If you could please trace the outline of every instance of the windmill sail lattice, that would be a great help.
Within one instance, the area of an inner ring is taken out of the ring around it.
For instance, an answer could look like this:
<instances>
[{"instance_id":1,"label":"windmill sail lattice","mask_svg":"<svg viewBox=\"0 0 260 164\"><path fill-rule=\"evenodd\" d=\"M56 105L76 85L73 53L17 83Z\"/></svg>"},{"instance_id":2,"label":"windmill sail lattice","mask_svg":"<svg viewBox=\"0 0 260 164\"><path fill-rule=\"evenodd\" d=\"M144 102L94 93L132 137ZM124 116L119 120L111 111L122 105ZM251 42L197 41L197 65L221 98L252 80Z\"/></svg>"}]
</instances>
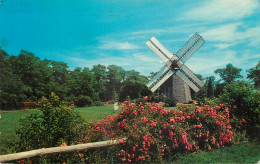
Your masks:
<instances>
[{"instance_id":1,"label":"windmill sail lattice","mask_svg":"<svg viewBox=\"0 0 260 164\"><path fill-rule=\"evenodd\" d=\"M161 68L161 70L147 83L147 87L153 92L154 92L166 82L170 77L175 76L179 76L177 77L173 77L173 79L182 79L184 83L183 85L187 85L191 88L196 92L198 92L204 85L204 83L196 77L196 76L184 63L203 45L205 41L203 39L198 33L195 33L185 44L176 54L173 54L166 49L155 37L152 37L147 43L146 41L147 46L165 62L166 62L165 66ZM179 93L174 93L176 99L180 102L186 102L187 100L188 99L182 100L181 100L177 98L177 94L182 94L180 90L180 92L178 92L178 88L175 87L174 91ZM187 86L184 86L185 93L183 94L190 94L190 93L187 88ZM183 97L187 97L186 95ZM177 82L172 82L175 83ZM192 98L187 98L190 99Z\"/></svg>"}]
</instances>

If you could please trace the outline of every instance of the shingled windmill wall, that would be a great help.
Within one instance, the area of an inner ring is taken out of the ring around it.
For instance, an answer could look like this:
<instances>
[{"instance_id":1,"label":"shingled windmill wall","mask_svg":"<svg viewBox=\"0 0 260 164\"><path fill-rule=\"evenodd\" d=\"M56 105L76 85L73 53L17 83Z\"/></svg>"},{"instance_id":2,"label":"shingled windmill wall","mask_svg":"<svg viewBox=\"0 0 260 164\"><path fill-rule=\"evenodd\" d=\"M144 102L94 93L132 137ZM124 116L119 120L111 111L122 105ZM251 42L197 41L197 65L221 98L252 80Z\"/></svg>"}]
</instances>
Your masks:
<instances>
[{"instance_id":1,"label":"shingled windmill wall","mask_svg":"<svg viewBox=\"0 0 260 164\"><path fill-rule=\"evenodd\" d=\"M160 89L160 94L163 94L168 97L166 98L170 98L174 97L175 98L177 102L183 103L188 102L192 100L191 95L190 87L185 83L184 83L182 79L180 79L177 75L173 75L161 85L159 91Z\"/></svg>"},{"instance_id":2,"label":"shingled windmill wall","mask_svg":"<svg viewBox=\"0 0 260 164\"><path fill-rule=\"evenodd\" d=\"M172 77L173 93L173 97L178 101L176 102L180 102L183 103L188 102L192 100L191 95L190 87L181 79L176 75L173 75Z\"/></svg>"}]
</instances>

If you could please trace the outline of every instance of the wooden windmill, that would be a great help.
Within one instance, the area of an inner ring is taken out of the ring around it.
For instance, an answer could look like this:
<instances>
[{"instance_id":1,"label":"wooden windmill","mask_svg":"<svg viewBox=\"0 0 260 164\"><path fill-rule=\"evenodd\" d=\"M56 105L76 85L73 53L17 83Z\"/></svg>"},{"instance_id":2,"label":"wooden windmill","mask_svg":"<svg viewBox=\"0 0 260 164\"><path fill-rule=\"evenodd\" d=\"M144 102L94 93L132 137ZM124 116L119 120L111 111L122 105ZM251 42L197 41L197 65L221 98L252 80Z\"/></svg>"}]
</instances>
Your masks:
<instances>
[{"instance_id":1,"label":"wooden windmill","mask_svg":"<svg viewBox=\"0 0 260 164\"><path fill-rule=\"evenodd\" d=\"M166 63L154 77L146 84L149 89L154 92L158 90L163 93L169 98L173 97L179 102L187 102L192 100L191 97L190 87L197 93L204 85L204 83L196 77L196 75L184 64L205 42L201 36L196 32L186 43L176 54L171 53L163 46L159 42L154 36L146 42L147 46L161 58Z\"/></svg>"}]
</instances>

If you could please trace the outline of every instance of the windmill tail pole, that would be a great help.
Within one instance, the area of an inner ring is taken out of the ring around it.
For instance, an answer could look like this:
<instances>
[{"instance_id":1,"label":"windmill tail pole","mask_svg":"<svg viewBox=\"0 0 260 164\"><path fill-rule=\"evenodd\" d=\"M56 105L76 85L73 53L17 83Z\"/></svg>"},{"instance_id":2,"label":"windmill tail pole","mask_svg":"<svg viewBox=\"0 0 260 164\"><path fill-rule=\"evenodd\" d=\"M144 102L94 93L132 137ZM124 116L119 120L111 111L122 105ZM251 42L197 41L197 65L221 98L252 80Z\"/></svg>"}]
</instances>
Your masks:
<instances>
[{"instance_id":1,"label":"windmill tail pole","mask_svg":"<svg viewBox=\"0 0 260 164\"><path fill-rule=\"evenodd\" d=\"M120 141L123 141L127 139L125 138L122 139L112 140L97 142L89 143L85 144L81 144L63 147L54 147L50 148L33 150L29 151L11 154L4 155L0 155L0 162L4 162L22 159L28 158L36 156L52 154L59 153L75 152L87 150L87 149L98 148L106 147L114 145L120 144Z\"/></svg>"}]
</instances>

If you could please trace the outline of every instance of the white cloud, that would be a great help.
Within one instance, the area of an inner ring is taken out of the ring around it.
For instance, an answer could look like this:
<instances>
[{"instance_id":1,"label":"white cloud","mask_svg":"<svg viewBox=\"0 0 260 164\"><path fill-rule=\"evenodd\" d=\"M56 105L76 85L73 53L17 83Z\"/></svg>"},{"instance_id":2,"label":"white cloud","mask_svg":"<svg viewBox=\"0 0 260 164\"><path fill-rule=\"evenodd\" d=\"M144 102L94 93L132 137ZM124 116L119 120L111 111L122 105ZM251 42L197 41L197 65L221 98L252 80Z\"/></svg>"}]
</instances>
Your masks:
<instances>
[{"instance_id":1,"label":"white cloud","mask_svg":"<svg viewBox=\"0 0 260 164\"><path fill-rule=\"evenodd\" d=\"M195 72L193 73L198 73L207 76L211 75L209 76L215 75L213 71L219 68L224 68L228 63L232 63L235 67L242 68L243 71L247 70L255 65L258 61L260 57L260 54L252 55L252 53L250 52L243 52L243 55L239 55L236 51L230 50L226 50L222 51L220 50L216 50L206 54L205 53L201 53L196 56L197 57L192 58L186 63L189 68Z\"/></svg>"},{"instance_id":2,"label":"white cloud","mask_svg":"<svg viewBox=\"0 0 260 164\"><path fill-rule=\"evenodd\" d=\"M109 50L124 50L135 49L139 49L140 47L136 45L126 42L109 41L106 41L100 46L99 47L100 49Z\"/></svg>"},{"instance_id":3,"label":"white cloud","mask_svg":"<svg viewBox=\"0 0 260 164\"><path fill-rule=\"evenodd\" d=\"M232 23L218 26L214 28L208 30L202 33L201 34L206 41L218 42L214 45L220 49L224 49L237 44L241 43L250 44L248 45L257 47L260 43L260 28L256 28L254 27L248 28L240 22L236 23ZM240 26L241 27L245 27L245 30L243 31L239 31Z\"/></svg>"},{"instance_id":4,"label":"white cloud","mask_svg":"<svg viewBox=\"0 0 260 164\"><path fill-rule=\"evenodd\" d=\"M198 20L205 21L212 21L214 22L219 21L234 20L242 18L248 16L250 16L253 12L255 10L259 7L259 0L215 0L211 1L206 1L203 5L193 9L185 14L184 17L186 19Z\"/></svg>"},{"instance_id":5,"label":"white cloud","mask_svg":"<svg viewBox=\"0 0 260 164\"><path fill-rule=\"evenodd\" d=\"M238 26L242 24L243 23L230 23L232 24L227 24L219 26L215 28L213 28L202 33L200 34L206 39L204 40L215 41L228 42L238 40L242 38L244 38L243 37L242 33L237 31Z\"/></svg>"},{"instance_id":6,"label":"white cloud","mask_svg":"<svg viewBox=\"0 0 260 164\"><path fill-rule=\"evenodd\" d=\"M213 45L219 49L225 49L233 45L234 44L222 43L224 44L219 43L221 44L215 44Z\"/></svg>"},{"instance_id":7,"label":"white cloud","mask_svg":"<svg viewBox=\"0 0 260 164\"><path fill-rule=\"evenodd\" d=\"M146 54L138 53L134 53L133 56L136 61L147 62L151 62L149 63L154 62L158 62L159 60L155 55L151 56L150 54L149 56Z\"/></svg>"}]
</instances>

